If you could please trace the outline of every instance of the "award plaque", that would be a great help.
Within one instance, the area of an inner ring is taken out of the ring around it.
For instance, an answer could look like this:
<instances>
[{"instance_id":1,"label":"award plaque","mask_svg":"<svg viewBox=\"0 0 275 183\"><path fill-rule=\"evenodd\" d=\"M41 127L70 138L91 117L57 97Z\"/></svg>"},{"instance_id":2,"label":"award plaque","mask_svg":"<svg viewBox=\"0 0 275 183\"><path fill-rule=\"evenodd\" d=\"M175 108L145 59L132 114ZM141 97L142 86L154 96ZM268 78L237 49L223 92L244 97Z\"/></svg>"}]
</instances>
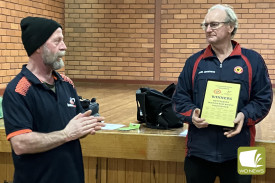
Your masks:
<instances>
[{"instance_id":1,"label":"award plaque","mask_svg":"<svg viewBox=\"0 0 275 183\"><path fill-rule=\"evenodd\" d=\"M201 118L204 118L207 123L215 125L230 127L234 127L234 121L236 117L237 108L238 104L240 89L240 84L238 83L224 82L218 81L208 80L206 89L205 96L203 103L202 113L201 114Z\"/></svg>"}]
</instances>

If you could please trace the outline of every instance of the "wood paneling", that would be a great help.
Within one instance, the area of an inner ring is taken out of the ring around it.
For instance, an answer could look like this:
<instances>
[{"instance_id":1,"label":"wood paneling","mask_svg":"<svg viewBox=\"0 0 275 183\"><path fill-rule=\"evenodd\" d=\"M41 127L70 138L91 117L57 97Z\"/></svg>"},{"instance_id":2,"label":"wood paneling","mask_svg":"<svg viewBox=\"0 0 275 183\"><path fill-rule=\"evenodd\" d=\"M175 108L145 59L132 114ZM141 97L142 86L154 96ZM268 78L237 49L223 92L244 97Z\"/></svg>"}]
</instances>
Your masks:
<instances>
[{"instance_id":1,"label":"wood paneling","mask_svg":"<svg viewBox=\"0 0 275 183\"><path fill-rule=\"evenodd\" d=\"M183 162L156 161L144 160L123 159L111 158L84 157L85 177L85 182L88 183L186 183L185 176L183 168ZM0 182L11 181L13 176L13 166L11 157L9 153L0 153ZM268 168L265 175L253 176L252 183L275 183L275 169ZM218 177L214 183L219 183Z\"/></svg>"}]
</instances>

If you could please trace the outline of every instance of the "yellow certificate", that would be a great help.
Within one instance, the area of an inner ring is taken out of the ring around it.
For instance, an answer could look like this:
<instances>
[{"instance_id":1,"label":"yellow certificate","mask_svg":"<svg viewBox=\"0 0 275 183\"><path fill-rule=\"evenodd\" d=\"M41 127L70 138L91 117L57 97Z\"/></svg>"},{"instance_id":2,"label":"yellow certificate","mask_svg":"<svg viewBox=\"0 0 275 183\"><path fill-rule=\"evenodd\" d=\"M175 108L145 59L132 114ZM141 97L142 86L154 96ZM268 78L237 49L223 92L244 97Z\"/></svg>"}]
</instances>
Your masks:
<instances>
[{"instance_id":1,"label":"yellow certificate","mask_svg":"<svg viewBox=\"0 0 275 183\"><path fill-rule=\"evenodd\" d=\"M204 118L206 122L210 124L223 126L230 127L234 127L234 123L233 122L236 116L237 107L239 98L240 86L241 85L237 83L233 83L217 81L208 80L203 105L201 116L201 118Z\"/></svg>"}]
</instances>

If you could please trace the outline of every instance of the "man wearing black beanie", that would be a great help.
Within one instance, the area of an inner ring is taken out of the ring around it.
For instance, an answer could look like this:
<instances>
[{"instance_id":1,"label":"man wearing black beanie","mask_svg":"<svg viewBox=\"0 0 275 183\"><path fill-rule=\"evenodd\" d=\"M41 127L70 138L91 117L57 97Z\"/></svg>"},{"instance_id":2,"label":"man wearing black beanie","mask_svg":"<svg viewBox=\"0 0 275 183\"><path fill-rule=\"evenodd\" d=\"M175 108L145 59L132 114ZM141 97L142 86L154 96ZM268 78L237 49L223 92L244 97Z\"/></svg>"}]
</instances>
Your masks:
<instances>
[{"instance_id":1,"label":"man wearing black beanie","mask_svg":"<svg viewBox=\"0 0 275 183\"><path fill-rule=\"evenodd\" d=\"M13 183L47 183L51 182L56 183L84 183L84 175L82 154L79 139L89 134L95 134L96 131L101 129L103 117L97 117L91 116L91 111L84 112L80 104L78 95L74 87L72 80L56 71L64 66L62 58L65 54L66 46L63 40L62 28L60 24L53 20L39 17L26 17L21 21L22 41L29 57L28 64L23 65L21 72L8 84L3 97L3 103L4 121L7 138L11 143L13 160L15 169Z\"/></svg>"},{"instance_id":2,"label":"man wearing black beanie","mask_svg":"<svg viewBox=\"0 0 275 183\"><path fill-rule=\"evenodd\" d=\"M31 56L40 46L44 44L57 28L62 28L62 26L54 20L37 17L27 17L23 19L22 19L21 23L22 37L22 41L25 48L27 52L28 56Z\"/></svg>"}]
</instances>

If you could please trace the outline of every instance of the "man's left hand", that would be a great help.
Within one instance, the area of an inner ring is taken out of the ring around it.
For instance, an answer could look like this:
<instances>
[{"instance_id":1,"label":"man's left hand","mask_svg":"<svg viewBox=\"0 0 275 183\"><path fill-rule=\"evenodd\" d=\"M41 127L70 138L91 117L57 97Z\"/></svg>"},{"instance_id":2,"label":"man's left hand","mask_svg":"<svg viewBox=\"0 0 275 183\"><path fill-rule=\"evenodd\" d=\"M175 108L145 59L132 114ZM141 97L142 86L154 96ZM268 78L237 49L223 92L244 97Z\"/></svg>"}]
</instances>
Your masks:
<instances>
[{"instance_id":1,"label":"man's left hand","mask_svg":"<svg viewBox=\"0 0 275 183\"><path fill-rule=\"evenodd\" d=\"M229 138L234 136L240 133L242 129L245 117L243 113L241 112L240 111L237 115L237 116L234 121L235 127L235 128L231 130L224 133L225 136Z\"/></svg>"}]
</instances>

